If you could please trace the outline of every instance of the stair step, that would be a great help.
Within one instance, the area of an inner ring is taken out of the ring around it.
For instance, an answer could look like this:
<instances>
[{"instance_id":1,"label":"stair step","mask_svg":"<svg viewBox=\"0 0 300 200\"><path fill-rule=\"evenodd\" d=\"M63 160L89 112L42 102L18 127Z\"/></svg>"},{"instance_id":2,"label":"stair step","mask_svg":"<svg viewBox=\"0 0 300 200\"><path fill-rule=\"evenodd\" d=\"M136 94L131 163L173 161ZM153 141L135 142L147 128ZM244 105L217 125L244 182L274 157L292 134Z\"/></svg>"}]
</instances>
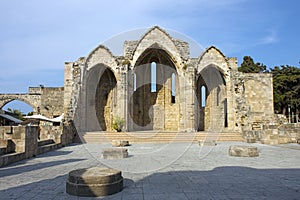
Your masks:
<instances>
[{"instance_id":1,"label":"stair step","mask_svg":"<svg viewBox=\"0 0 300 200\"><path fill-rule=\"evenodd\" d=\"M80 138L86 143L109 143L113 140L127 140L131 143L141 143L145 142L158 143L181 142L197 142L200 140L215 140L219 142L223 142L230 141L240 142L244 141L242 135L238 133L220 133L220 134L205 132L188 133L166 132L125 132L127 133L119 132L86 132L80 134Z\"/></svg>"}]
</instances>

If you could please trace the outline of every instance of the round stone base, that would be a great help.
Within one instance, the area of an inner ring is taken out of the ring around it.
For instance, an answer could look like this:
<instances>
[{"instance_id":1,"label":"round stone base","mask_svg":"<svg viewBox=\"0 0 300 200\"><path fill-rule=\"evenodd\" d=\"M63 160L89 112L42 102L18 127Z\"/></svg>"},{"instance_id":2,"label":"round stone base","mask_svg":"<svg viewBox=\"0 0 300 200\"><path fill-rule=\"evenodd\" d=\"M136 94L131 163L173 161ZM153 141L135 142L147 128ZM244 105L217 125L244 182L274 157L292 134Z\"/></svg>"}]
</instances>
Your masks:
<instances>
[{"instance_id":1,"label":"round stone base","mask_svg":"<svg viewBox=\"0 0 300 200\"><path fill-rule=\"evenodd\" d=\"M243 157L258 157L259 155L259 153L257 147L249 146L230 146L229 150L229 154L230 156Z\"/></svg>"},{"instance_id":2,"label":"round stone base","mask_svg":"<svg viewBox=\"0 0 300 200\"><path fill-rule=\"evenodd\" d=\"M123 178L121 175L121 171L113 169L108 168L92 167L93 168L79 169L69 172L69 176L66 185L66 192L71 195L77 196L92 197L105 196L114 194L122 191L123 187Z\"/></svg>"}]
</instances>

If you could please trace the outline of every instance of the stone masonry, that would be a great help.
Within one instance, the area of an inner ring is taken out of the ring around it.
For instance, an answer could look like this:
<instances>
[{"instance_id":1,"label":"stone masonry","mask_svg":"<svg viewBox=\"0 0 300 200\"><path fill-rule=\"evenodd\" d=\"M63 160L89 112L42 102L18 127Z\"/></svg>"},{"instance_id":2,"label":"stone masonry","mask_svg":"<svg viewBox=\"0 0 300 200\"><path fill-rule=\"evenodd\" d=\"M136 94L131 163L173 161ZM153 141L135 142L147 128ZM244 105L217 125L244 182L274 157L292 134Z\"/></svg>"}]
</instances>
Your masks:
<instances>
[{"instance_id":1,"label":"stone masonry","mask_svg":"<svg viewBox=\"0 0 300 200\"><path fill-rule=\"evenodd\" d=\"M124 42L124 54L120 56L114 56L107 47L100 45L86 57L79 58L76 62L65 63L64 110L67 121L72 121L78 132L95 131L111 131L114 119L118 117L125 121L124 130L129 131L151 130L191 132L195 131L229 131L240 132L244 130L251 130L254 125L275 124L273 105L272 78L271 74L245 74L238 71L237 58L227 58L220 50L213 46L208 48L197 58L190 57L189 43L172 37L168 33L159 27L153 27L138 40ZM152 65L155 65L156 73L153 73ZM153 85L153 75L156 79Z\"/></svg>"},{"instance_id":2,"label":"stone masonry","mask_svg":"<svg viewBox=\"0 0 300 200\"><path fill-rule=\"evenodd\" d=\"M31 87L28 94L0 94L0 107L15 99L24 101L33 107L35 113L39 113L49 118L56 117L64 113L65 118L60 132L50 137L44 132L44 139L52 139L58 142L68 143L72 142L76 132L101 131L113 131L113 122L118 118L124 122L123 131L171 131L190 132L201 131L224 132L243 132L267 125L277 125L273 107L272 74L245 74L238 71L237 58L228 58L217 48L212 46L199 53L199 57L190 57L189 43L173 37L160 27L155 26L150 29L138 40L124 42L123 49L123 55L114 55L107 47L100 45L89 53L86 57L80 57L76 62L65 62L64 87L53 88L41 87Z\"/></svg>"}]
</instances>

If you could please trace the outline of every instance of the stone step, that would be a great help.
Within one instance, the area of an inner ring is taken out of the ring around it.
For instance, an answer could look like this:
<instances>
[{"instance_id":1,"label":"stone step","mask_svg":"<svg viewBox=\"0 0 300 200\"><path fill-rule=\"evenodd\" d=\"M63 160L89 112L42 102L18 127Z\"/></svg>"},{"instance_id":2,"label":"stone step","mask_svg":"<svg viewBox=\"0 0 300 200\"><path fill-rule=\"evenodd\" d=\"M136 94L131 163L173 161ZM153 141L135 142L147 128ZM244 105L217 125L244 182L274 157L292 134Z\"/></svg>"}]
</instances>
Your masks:
<instances>
[{"instance_id":1,"label":"stone step","mask_svg":"<svg viewBox=\"0 0 300 200\"><path fill-rule=\"evenodd\" d=\"M127 133L119 132L87 132L85 133L81 133L80 136L84 143L109 143L113 140L127 140L131 143L141 143L145 142L158 143L181 142L197 142L200 140L214 140L218 142L222 142L231 141L240 142L244 141L240 133L222 133L218 134L205 132L189 133L165 132L125 132Z\"/></svg>"}]
</instances>

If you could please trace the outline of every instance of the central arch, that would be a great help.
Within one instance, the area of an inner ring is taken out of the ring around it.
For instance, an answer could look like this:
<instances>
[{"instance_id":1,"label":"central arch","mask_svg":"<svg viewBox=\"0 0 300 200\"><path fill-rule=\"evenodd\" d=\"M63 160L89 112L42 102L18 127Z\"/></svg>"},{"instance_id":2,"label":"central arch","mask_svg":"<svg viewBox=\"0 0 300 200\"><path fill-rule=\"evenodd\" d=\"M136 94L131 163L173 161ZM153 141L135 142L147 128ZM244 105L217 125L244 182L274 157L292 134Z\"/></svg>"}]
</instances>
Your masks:
<instances>
[{"instance_id":1,"label":"central arch","mask_svg":"<svg viewBox=\"0 0 300 200\"><path fill-rule=\"evenodd\" d=\"M130 103L130 116L133 122L133 130L154 130L177 131L179 126L179 87L177 70L168 53L162 49L156 48L148 48L141 54L134 67L134 78L133 82L134 88Z\"/></svg>"}]
</instances>

